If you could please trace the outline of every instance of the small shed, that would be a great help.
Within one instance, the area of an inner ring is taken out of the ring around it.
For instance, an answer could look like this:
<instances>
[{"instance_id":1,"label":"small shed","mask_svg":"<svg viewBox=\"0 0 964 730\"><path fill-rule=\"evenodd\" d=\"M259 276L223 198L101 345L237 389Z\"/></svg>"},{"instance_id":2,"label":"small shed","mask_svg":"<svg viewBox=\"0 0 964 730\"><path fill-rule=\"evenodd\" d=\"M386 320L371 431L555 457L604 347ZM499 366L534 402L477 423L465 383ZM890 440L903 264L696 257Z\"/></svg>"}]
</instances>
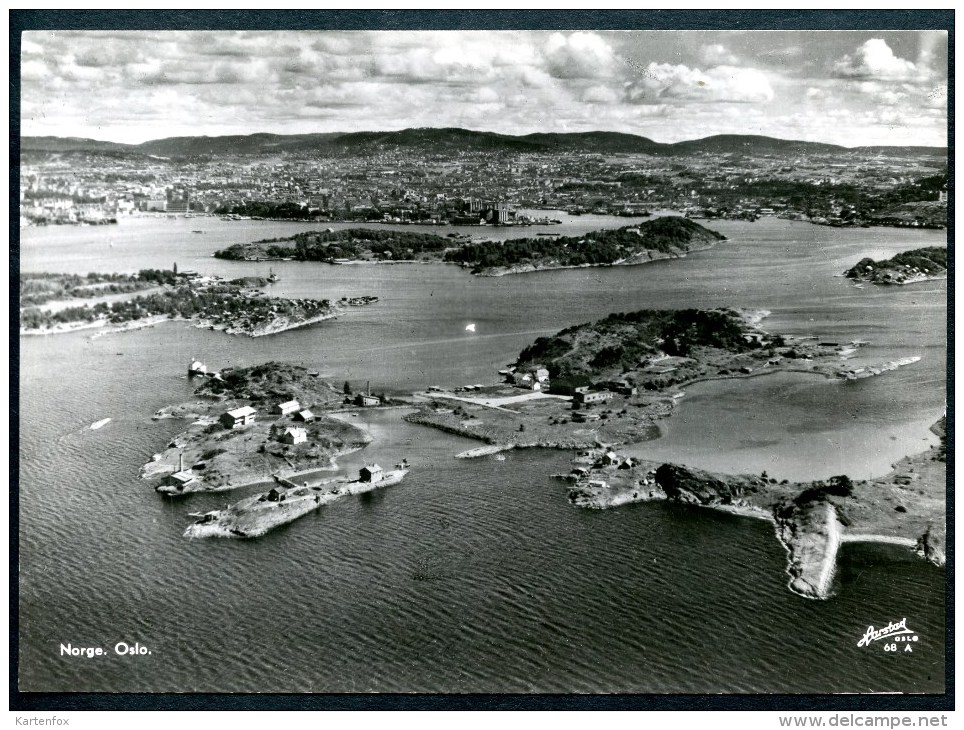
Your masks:
<instances>
[{"instance_id":1,"label":"small shed","mask_svg":"<svg viewBox=\"0 0 964 730\"><path fill-rule=\"evenodd\" d=\"M297 412L301 409L300 403L295 399L294 399L278 404L275 409L276 414L287 415Z\"/></svg>"},{"instance_id":2,"label":"small shed","mask_svg":"<svg viewBox=\"0 0 964 730\"><path fill-rule=\"evenodd\" d=\"M316 418L312 411L308 409L304 409L296 413L295 416L296 419L304 422L309 423L313 422Z\"/></svg>"},{"instance_id":3,"label":"small shed","mask_svg":"<svg viewBox=\"0 0 964 730\"><path fill-rule=\"evenodd\" d=\"M271 489L266 495L267 501L276 502L283 501L285 494L287 490L285 488L276 486Z\"/></svg>"},{"instance_id":4,"label":"small shed","mask_svg":"<svg viewBox=\"0 0 964 730\"><path fill-rule=\"evenodd\" d=\"M381 477L383 473L383 469L376 464L365 465L360 471L359 476L359 481L366 482L371 482L378 481Z\"/></svg>"}]
</instances>

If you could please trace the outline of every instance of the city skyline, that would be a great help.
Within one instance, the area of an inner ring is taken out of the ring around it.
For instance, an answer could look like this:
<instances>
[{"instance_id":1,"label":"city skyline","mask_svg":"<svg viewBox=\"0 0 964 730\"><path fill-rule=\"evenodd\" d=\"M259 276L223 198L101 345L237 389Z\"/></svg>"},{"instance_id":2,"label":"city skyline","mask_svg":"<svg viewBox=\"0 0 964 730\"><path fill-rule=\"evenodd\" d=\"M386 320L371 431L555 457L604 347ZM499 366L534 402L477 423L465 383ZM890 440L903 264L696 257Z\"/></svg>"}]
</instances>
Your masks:
<instances>
[{"instance_id":1,"label":"city skyline","mask_svg":"<svg viewBox=\"0 0 964 730\"><path fill-rule=\"evenodd\" d=\"M40 31L23 33L21 53L21 134L67 136L133 143L171 136L370 131L423 127L458 127L502 133L616 131L669 143L720 134L754 134L843 145L947 145L947 34L942 31L568 31L325 31L224 32L220 31Z\"/></svg>"}]
</instances>

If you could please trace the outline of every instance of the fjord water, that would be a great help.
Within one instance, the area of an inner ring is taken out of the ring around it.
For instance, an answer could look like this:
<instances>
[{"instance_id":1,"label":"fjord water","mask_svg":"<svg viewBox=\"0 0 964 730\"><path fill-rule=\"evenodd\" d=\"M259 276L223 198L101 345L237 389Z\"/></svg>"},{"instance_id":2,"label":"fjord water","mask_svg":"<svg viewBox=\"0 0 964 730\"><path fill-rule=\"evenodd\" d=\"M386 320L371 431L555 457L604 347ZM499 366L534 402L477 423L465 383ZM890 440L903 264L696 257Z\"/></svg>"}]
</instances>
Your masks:
<instances>
[{"instance_id":1,"label":"fjord water","mask_svg":"<svg viewBox=\"0 0 964 730\"><path fill-rule=\"evenodd\" d=\"M450 266L339 266L274 262L277 295L327 297L376 294L382 301L325 323L260 339L238 338L174 323L91 339L90 332L20 339L20 689L25 691L508 692L943 692L944 572L897 548L864 546L845 549L832 599L807 601L786 590L785 555L768 523L675 506L641 505L599 512L571 508L562 485L546 475L569 468L567 454L541 451L511 452L505 461L452 459L474 442L402 422L399 411L360 412L357 419L377 436L370 448L340 460L348 472L370 459L389 465L406 456L415 468L400 486L333 505L255 541L187 540L180 536L192 513L221 507L244 494L199 495L179 502L159 497L136 473L184 424L149 420L155 409L191 398L184 365L195 356L216 368L275 359L304 363L331 380L399 392L417 387L486 382L536 336L616 312L648 307L733 306L772 310L768 330L841 342L868 340L859 361L880 362L918 354L922 361L879 377L850 383L783 375L692 385L659 440L633 447L642 455L733 472L763 470L781 478L881 475L894 460L934 442L926 428L943 412L945 398L946 284L934 282L890 290L855 287L835 276L861 258L945 243L943 232L884 229L838 230L765 218L757 223L712 223L731 240L687 258L628 268L586 269L484 279ZM307 229L298 224L196 220L131 220L118 227L25 230L21 244L22 271L102 271L177 266L226 275L267 273L266 266L210 259L215 247ZM921 638L910 654L856 646L865 629L905 617ZM61 643L108 648L108 658L61 657ZM120 641L149 647L150 655L118 658L112 648ZM553 231L592 230L601 222L577 220ZM107 416L114 420L95 432L88 425Z\"/></svg>"}]
</instances>

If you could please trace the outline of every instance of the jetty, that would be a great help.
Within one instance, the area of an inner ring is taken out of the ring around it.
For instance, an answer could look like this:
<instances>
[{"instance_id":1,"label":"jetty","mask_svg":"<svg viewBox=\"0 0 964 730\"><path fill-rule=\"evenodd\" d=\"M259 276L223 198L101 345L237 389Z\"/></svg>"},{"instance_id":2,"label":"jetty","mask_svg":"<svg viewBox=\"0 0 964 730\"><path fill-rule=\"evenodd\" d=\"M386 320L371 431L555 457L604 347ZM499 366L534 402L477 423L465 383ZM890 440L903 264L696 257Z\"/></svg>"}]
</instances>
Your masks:
<instances>
[{"instance_id":1,"label":"jetty","mask_svg":"<svg viewBox=\"0 0 964 730\"><path fill-rule=\"evenodd\" d=\"M336 481L314 486L299 486L290 480L277 475L272 476L277 484L268 491L246 498L222 510L216 510L204 514L185 530L184 537L210 537L251 538L260 537L276 527L289 523L345 496L359 494L400 483L407 473L407 468L384 472L376 465L368 465L360 470L359 477L356 481Z\"/></svg>"}]
</instances>

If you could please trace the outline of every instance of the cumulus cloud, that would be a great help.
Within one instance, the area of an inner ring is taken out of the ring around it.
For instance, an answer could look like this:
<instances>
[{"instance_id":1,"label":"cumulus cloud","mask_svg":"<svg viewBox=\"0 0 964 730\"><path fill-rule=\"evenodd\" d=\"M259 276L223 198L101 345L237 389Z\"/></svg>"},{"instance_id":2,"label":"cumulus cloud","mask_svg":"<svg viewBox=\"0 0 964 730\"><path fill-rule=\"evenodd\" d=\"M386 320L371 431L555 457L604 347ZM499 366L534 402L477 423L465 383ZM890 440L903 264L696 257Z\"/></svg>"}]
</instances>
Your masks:
<instances>
[{"instance_id":1,"label":"cumulus cloud","mask_svg":"<svg viewBox=\"0 0 964 730\"><path fill-rule=\"evenodd\" d=\"M840 77L891 80L903 80L920 76L926 69L919 67L914 63L898 57L883 39L870 39L860 46L855 53L846 55L834 64L834 73Z\"/></svg>"},{"instance_id":2,"label":"cumulus cloud","mask_svg":"<svg viewBox=\"0 0 964 730\"><path fill-rule=\"evenodd\" d=\"M21 120L25 134L55 134L135 141L177 134L293 133L434 126L462 126L508 133L605 130L633 132L665 141L752 130L777 136L840 141L905 134L915 140L945 135L946 89L938 72L922 77L921 70L942 64L941 37L910 32L899 48L917 47L916 64L897 57L882 42L842 45L828 34L819 44L805 34L708 35L687 33L498 31L391 32L47 31L24 33L21 49ZM885 125L880 108L913 107L901 117L920 125L911 131L894 130L894 115ZM806 43L806 62L767 63L776 52L790 57Z\"/></svg>"},{"instance_id":3,"label":"cumulus cloud","mask_svg":"<svg viewBox=\"0 0 964 730\"><path fill-rule=\"evenodd\" d=\"M740 59L722 44L717 43L702 46L700 53L700 57L703 63L711 66L728 65L736 65Z\"/></svg>"},{"instance_id":4,"label":"cumulus cloud","mask_svg":"<svg viewBox=\"0 0 964 730\"><path fill-rule=\"evenodd\" d=\"M550 38L546 47L546 56L549 72L553 77L564 79L585 79L611 77L616 58L611 47L599 34L588 32L576 32L569 35L554 33Z\"/></svg>"},{"instance_id":5,"label":"cumulus cloud","mask_svg":"<svg viewBox=\"0 0 964 730\"><path fill-rule=\"evenodd\" d=\"M648 103L674 100L684 102L720 102L759 103L771 101L774 97L774 92L765 74L755 69L726 66L720 66L704 71L683 65L659 64L654 62L649 64L640 79L630 84L626 94L629 100L638 103Z\"/></svg>"}]
</instances>

